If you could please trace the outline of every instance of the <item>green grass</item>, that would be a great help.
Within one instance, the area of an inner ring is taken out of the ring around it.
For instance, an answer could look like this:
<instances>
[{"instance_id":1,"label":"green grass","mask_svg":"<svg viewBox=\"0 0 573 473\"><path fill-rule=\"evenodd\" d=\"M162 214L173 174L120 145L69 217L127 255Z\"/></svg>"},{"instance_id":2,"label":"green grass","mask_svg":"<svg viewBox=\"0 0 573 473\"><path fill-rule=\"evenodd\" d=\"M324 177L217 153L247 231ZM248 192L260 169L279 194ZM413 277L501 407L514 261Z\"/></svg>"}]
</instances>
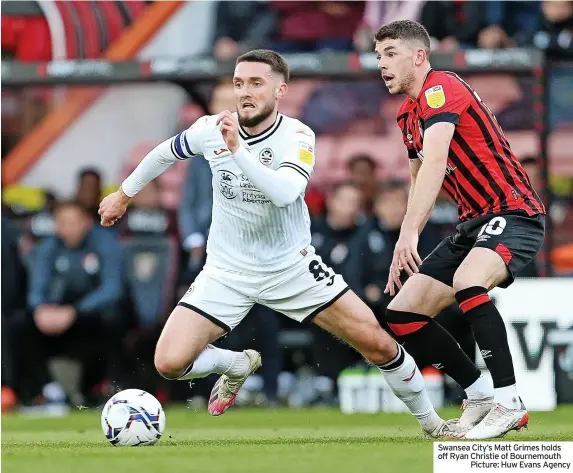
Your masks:
<instances>
[{"instance_id":1,"label":"green grass","mask_svg":"<svg viewBox=\"0 0 573 473\"><path fill-rule=\"evenodd\" d=\"M100 429L99 411L76 412L68 417L35 419L12 415L2 415L2 473L99 473L103 471L149 473L193 472L208 473L333 473L355 471L396 471L424 473L432 471L432 442L423 438L415 420L406 414L344 415L334 410L269 410L233 409L220 418L212 418L205 412L195 412L189 409L175 408L167 411L167 430L157 446L134 448L115 448L108 443ZM544 413L532 413L529 430L507 435L506 440L573 440L573 406ZM455 417L460 411L451 409L441 412L444 416Z\"/></svg>"}]
</instances>

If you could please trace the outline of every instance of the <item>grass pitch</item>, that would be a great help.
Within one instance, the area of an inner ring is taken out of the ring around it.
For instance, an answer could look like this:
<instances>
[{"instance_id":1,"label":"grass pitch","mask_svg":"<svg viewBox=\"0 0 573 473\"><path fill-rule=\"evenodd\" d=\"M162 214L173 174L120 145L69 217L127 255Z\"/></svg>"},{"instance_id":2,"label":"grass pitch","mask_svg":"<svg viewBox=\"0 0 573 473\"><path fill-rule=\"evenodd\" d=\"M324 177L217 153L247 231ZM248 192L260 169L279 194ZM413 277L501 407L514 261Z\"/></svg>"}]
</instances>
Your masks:
<instances>
[{"instance_id":1,"label":"grass pitch","mask_svg":"<svg viewBox=\"0 0 573 473\"><path fill-rule=\"evenodd\" d=\"M34 419L13 415L2 415L2 473L100 473L104 471L144 473L187 472L210 473L338 473L378 471L394 471L422 473L432 471L432 442L423 437L415 419L406 414L344 415L334 409L290 410L234 409L217 418L185 408L167 409L167 427L163 438L154 447L124 448L112 447L103 436L100 427L100 411L79 411L67 417ZM529 430L507 435L506 440L573 440L573 405L552 412L532 413ZM458 417L459 409L449 409L441 412L444 417Z\"/></svg>"}]
</instances>

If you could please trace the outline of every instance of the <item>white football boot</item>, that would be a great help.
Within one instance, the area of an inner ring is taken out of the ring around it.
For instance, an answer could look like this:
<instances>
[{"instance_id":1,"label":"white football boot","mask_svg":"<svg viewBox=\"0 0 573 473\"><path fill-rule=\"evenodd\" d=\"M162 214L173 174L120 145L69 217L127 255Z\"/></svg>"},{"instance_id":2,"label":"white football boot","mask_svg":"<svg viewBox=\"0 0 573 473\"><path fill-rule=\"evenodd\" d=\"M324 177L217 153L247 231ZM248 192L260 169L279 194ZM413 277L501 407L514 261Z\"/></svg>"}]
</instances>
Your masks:
<instances>
[{"instance_id":1,"label":"white football boot","mask_svg":"<svg viewBox=\"0 0 573 473\"><path fill-rule=\"evenodd\" d=\"M433 438L439 439L456 438L463 438L465 430L463 430L460 424L458 419L450 419L452 420L442 421L433 431L424 431L427 435Z\"/></svg>"},{"instance_id":2,"label":"white football boot","mask_svg":"<svg viewBox=\"0 0 573 473\"><path fill-rule=\"evenodd\" d=\"M529 415L523 403L520 398L521 408L517 409L509 409L498 403L497 402L480 423L467 432L464 436L465 439L477 440L502 437L507 433L512 430L518 431L527 426L529 419Z\"/></svg>"},{"instance_id":3,"label":"white football boot","mask_svg":"<svg viewBox=\"0 0 573 473\"><path fill-rule=\"evenodd\" d=\"M230 377L224 374L216 382L211 392L208 406L208 410L211 415L216 416L222 415L227 409L233 405L240 389L249 376L262 366L262 362L260 353L254 350L245 350L244 352L249 360L249 367L247 371L244 375L237 377Z\"/></svg>"},{"instance_id":4,"label":"white football boot","mask_svg":"<svg viewBox=\"0 0 573 473\"><path fill-rule=\"evenodd\" d=\"M491 410L494 406L495 402L493 397L489 397L481 400L473 400L465 399L462 404L463 412L459 419L460 426L466 433L481 422Z\"/></svg>"}]
</instances>

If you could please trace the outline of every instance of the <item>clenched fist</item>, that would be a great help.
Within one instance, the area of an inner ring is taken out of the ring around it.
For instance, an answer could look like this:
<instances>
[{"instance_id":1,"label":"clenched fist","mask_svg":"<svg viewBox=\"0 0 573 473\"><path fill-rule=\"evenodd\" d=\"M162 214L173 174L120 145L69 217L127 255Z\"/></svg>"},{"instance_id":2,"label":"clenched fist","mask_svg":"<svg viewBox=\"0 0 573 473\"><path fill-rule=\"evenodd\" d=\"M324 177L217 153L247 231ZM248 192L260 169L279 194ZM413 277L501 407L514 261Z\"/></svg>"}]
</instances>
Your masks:
<instances>
[{"instance_id":1,"label":"clenched fist","mask_svg":"<svg viewBox=\"0 0 573 473\"><path fill-rule=\"evenodd\" d=\"M104 198L100 204L98 213L101 217L101 225L104 227L108 227L114 225L118 219L122 217L125 214L130 198L120 189Z\"/></svg>"},{"instance_id":2,"label":"clenched fist","mask_svg":"<svg viewBox=\"0 0 573 473\"><path fill-rule=\"evenodd\" d=\"M230 111L227 110L220 113L217 117L217 124L220 128L220 130L227 145L229 150L234 154L238 149L240 145L239 142L238 123L236 119Z\"/></svg>"}]
</instances>

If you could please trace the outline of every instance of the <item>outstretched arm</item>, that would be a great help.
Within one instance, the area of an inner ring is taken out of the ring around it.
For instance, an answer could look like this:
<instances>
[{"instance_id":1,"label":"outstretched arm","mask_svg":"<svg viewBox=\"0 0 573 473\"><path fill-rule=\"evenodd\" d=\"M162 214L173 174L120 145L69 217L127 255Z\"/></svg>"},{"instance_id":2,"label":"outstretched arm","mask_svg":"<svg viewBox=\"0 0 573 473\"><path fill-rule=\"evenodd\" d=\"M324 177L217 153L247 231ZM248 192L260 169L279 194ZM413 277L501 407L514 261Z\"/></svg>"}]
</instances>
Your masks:
<instances>
[{"instance_id":1,"label":"outstretched arm","mask_svg":"<svg viewBox=\"0 0 573 473\"><path fill-rule=\"evenodd\" d=\"M174 138L172 138L161 143L148 153L133 172L121 183L120 190L128 197L133 197L148 183L164 172L179 159L172 151L171 144Z\"/></svg>"},{"instance_id":2,"label":"outstretched arm","mask_svg":"<svg viewBox=\"0 0 573 473\"><path fill-rule=\"evenodd\" d=\"M125 212L130 199L136 194L148 183L164 172L172 165L179 160L185 160L202 153L201 133L206 117L202 117L192 127L161 143L148 153L133 172L125 179L117 191L104 198L100 205L99 212L101 219L101 225L105 227L113 225Z\"/></svg>"}]
</instances>

